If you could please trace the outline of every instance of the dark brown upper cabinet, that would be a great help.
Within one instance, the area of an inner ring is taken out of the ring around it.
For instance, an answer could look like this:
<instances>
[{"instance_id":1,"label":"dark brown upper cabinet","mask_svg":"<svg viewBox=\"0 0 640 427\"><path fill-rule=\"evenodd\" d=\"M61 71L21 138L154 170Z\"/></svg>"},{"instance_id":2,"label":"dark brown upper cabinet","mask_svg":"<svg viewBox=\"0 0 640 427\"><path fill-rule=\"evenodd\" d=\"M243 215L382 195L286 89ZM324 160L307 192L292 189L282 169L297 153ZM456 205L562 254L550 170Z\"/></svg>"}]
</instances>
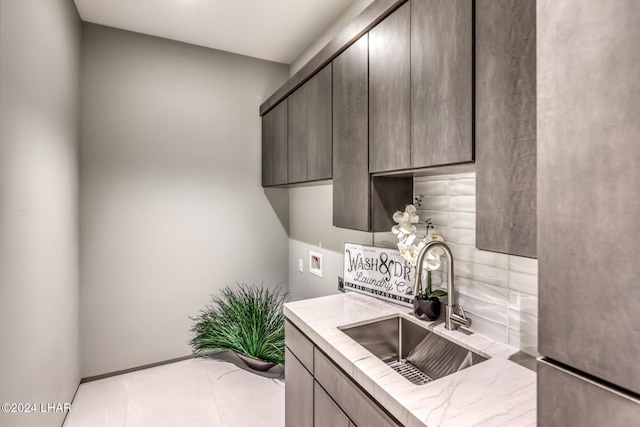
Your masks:
<instances>
[{"instance_id":1,"label":"dark brown upper cabinet","mask_svg":"<svg viewBox=\"0 0 640 427\"><path fill-rule=\"evenodd\" d=\"M536 199L536 0L476 0L476 154L477 186L476 245L480 249L529 257L536 257L537 206Z\"/></svg>"},{"instance_id":2,"label":"dark brown upper cabinet","mask_svg":"<svg viewBox=\"0 0 640 427\"><path fill-rule=\"evenodd\" d=\"M287 98L288 102L288 179L289 183L296 183L328 179L332 178L332 77L331 64L328 64Z\"/></svg>"},{"instance_id":3,"label":"dark brown upper cabinet","mask_svg":"<svg viewBox=\"0 0 640 427\"><path fill-rule=\"evenodd\" d=\"M472 0L411 0L411 168L416 168L470 162L474 160L472 127L473 92L472 23Z\"/></svg>"},{"instance_id":4,"label":"dark brown upper cabinet","mask_svg":"<svg viewBox=\"0 0 640 427\"><path fill-rule=\"evenodd\" d=\"M268 186L282 185L288 183L287 139L287 100L285 99L263 116L262 121L262 186Z\"/></svg>"},{"instance_id":5,"label":"dark brown upper cabinet","mask_svg":"<svg viewBox=\"0 0 640 427\"><path fill-rule=\"evenodd\" d=\"M365 35L333 60L333 226L366 231L370 231L370 220L369 205L370 195L368 167L368 35Z\"/></svg>"},{"instance_id":6,"label":"dark brown upper cabinet","mask_svg":"<svg viewBox=\"0 0 640 427\"><path fill-rule=\"evenodd\" d=\"M410 60L410 2L407 2L375 27L369 33L369 172L374 173L410 168L410 129L410 105L411 101Z\"/></svg>"}]
</instances>

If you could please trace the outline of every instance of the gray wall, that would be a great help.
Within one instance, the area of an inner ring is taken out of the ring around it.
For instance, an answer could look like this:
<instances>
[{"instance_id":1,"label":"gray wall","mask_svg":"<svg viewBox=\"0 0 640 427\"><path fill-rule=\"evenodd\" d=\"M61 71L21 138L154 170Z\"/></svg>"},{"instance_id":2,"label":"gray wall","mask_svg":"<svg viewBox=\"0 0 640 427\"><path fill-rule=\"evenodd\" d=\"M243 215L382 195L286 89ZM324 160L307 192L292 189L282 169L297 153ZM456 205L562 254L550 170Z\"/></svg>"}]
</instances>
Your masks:
<instances>
[{"instance_id":1,"label":"gray wall","mask_svg":"<svg viewBox=\"0 0 640 427\"><path fill-rule=\"evenodd\" d=\"M33 402L42 403L71 402L80 378L78 354L78 167L78 87L80 56L80 21L72 0L1 0L0 5L0 334L2 341L0 352L0 402ZM23 414L0 414L0 426L48 426L61 424L65 413Z\"/></svg>"},{"instance_id":2,"label":"gray wall","mask_svg":"<svg viewBox=\"0 0 640 427\"><path fill-rule=\"evenodd\" d=\"M294 299L302 299L309 298L337 293L337 276L342 276L344 243L347 242L371 245L373 241L373 234L334 227L332 215L332 184L326 184L314 185L289 189L290 208L289 273L289 289ZM309 251L320 253L323 258L323 277L318 277L309 273ZM301 259L303 264L303 271L299 272L299 263Z\"/></svg>"},{"instance_id":3,"label":"gray wall","mask_svg":"<svg viewBox=\"0 0 640 427\"><path fill-rule=\"evenodd\" d=\"M91 24L83 24L82 122L81 133L81 348L83 377L100 374L188 355L190 320L222 286L243 282L274 286L287 281L288 241L286 228L288 201L286 190L265 193L261 186L261 119L258 113L259 104L288 78L288 66Z\"/></svg>"}]
</instances>

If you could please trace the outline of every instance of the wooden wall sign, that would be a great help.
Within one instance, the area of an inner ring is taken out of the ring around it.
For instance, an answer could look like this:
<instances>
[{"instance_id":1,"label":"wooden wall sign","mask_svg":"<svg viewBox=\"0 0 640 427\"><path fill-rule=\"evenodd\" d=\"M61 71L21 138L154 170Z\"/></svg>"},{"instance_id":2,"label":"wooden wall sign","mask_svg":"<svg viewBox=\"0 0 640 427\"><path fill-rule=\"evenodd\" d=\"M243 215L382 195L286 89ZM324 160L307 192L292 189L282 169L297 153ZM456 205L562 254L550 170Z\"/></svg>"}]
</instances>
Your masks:
<instances>
[{"instance_id":1,"label":"wooden wall sign","mask_svg":"<svg viewBox=\"0 0 640 427\"><path fill-rule=\"evenodd\" d=\"M394 249L361 245L349 243L345 243L344 256L344 287L348 289L407 306L412 308L413 298L412 291L415 268L401 256L399 251Z\"/></svg>"}]
</instances>

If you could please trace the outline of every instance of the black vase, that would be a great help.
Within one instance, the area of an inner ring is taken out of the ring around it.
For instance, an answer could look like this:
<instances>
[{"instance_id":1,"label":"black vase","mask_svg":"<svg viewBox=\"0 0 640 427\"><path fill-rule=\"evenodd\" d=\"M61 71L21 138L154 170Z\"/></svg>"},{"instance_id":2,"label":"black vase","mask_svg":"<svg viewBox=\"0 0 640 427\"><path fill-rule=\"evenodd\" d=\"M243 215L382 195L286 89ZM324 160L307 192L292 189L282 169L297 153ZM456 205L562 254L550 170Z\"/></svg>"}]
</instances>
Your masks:
<instances>
[{"instance_id":1,"label":"black vase","mask_svg":"<svg viewBox=\"0 0 640 427\"><path fill-rule=\"evenodd\" d=\"M440 301L437 297L433 297L425 299L423 298L415 297L413 301L414 314L418 319L423 320L436 320L440 314L440 310L441 306Z\"/></svg>"}]
</instances>

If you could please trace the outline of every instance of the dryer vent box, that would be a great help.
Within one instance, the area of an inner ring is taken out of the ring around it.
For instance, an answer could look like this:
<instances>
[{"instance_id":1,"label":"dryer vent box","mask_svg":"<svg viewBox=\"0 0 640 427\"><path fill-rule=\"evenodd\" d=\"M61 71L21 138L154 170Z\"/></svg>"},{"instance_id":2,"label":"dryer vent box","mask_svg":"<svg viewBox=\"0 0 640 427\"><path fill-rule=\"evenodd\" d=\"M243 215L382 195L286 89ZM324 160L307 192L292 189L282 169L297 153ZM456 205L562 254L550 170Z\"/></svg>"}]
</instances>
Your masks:
<instances>
[{"instance_id":1,"label":"dryer vent box","mask_svg":"<svg viewBox=\"0 0 640 427\"><path fill-rule=\"evenodd\" d=\"M322 254L317 253L313 251L309 251L309 272L319 277L323 277L322 262Z\"/></svg>"}]
</instances>

